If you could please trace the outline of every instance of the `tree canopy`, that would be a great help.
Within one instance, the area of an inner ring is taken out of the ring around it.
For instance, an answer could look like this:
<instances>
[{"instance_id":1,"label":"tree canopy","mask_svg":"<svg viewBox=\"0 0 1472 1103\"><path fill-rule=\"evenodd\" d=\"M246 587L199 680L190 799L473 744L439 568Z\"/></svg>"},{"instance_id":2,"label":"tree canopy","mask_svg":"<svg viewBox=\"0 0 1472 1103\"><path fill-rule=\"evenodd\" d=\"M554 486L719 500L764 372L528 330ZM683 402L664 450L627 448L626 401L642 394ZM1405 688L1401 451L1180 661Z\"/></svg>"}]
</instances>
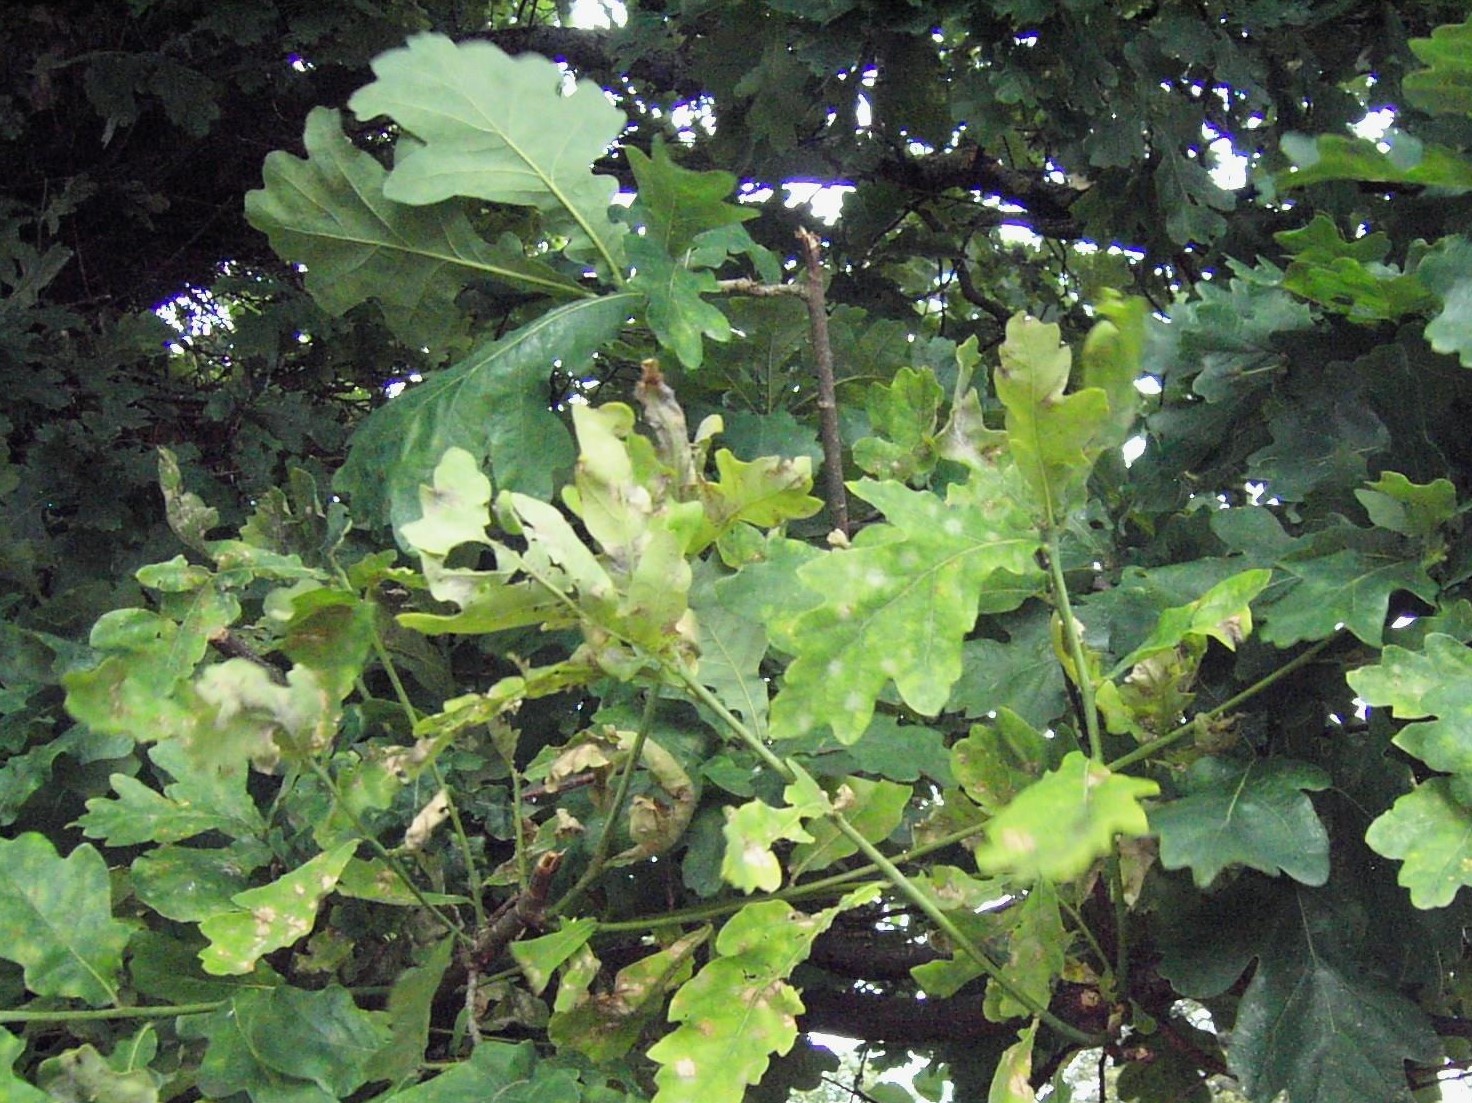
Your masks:
<instances>
[{"instance_id":1,"label":"tree canopy","mask_svg":"<svg viewBox=\"0 0 1472 1103\"><path fill-rule=\"evenodd\" d=\"M1132 1100L1432 1100L1472 1062L1465 940L1472 875L1472 444L1472 26L1461 3L1345 0L654 0L617 6L515 1L81 0L33 3L2 26L0 421L0 1095L20 1100L454 1103L459 1100ZM855 1039L845 1065L812 1034Z\"/></svg>"}]
</instances>

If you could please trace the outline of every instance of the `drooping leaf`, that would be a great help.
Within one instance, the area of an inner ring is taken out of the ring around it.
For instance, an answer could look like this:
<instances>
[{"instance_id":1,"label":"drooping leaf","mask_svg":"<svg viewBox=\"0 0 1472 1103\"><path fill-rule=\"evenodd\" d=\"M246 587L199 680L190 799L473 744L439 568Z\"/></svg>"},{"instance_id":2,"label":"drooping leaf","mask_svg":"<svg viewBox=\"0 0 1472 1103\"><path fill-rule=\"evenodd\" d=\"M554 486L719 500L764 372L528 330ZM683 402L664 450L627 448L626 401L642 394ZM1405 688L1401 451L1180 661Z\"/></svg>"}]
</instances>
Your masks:
<instances>
[{"instance_id":1,"label":"drooping leaf","mask_svg":"<svg viewBox=\"0 0 1472 1103\"><path fill-rule=\"evenodd\" d=\"M785 807L775 808L759 800L740 806L728 815L724 831L726 846L721 872L724 881L748 893L758 890L774 893L781 885L781 862L772 850L773 844L782 839L803 843L813 842L813 836L803 827L804 821L828 812L832 806L830 800L813 779L796 767L797 779L784 790Z\"/></svg>"},{"instance_id":2,"label":"drooping leaf","mask_svg":"<svg viewBox=\"0 0 1472 1103\"><path fill-rule=\"evenodd\" d=\"M716 956L678 990L669 1007L669 1020L680 1025L648 1050L648 1056L658 1063L656 1103L740 1103L747 1086L759 1081L772 1053L785 1054L798 1036L796 1018L804 1009L798 993L785 979L807 956L813 940L827 928L840 911L874 895L857 892L833 907L808 916L779 900L749 904L724 924L715 942Z\"/></svg>"},{"instance_id":3,"label":"drooping leaf","mask_svg":"<svg viewBox=\"0 0 1472 1103\"><path fill-rule=\"evenodd\" d=\"M990 873L1012 873L1024 878L1041 878L1059 883L1082 875L1099 858L1113 851L1115 835L1143 835L1149 831L1146 813L1139 800L1157 794L1160 787L1151 780L1116 774L1075 750L1065 756L1061 765L1027 788L986 824L986 840L974 853L979 870Z\"/></svg>"},{"instance_id":4,"label":"drooping leaf","mask_svg":"<svg viewBox=\"0 0 1472 1103\"><path fill-rule=\"evenodd\" d=\"M1272 572L1264 569L1254 569L1232 576L1217 583L1193 603L1164 610L1151 634L1116 665L1114 676L1155 655L1172 650L1187 640L1201 645L1208 638L1216 640L1232 650L1253 631L1250 604L1268 585Z\"/></svg>"},{"instance_id":5,"label":"drooping leaf","mask_svg":"<svg viewBox=\"0 0 1472 1103\"><path fill-rule=\"evenodd\" d=\"M1184 796L1153 806L1149 814L1151 829L1160 836L1160 860L1165 869L1191 868L1197 885L1207 889L1226 866L1239 863L1275 876L1280 871L1308 885L1322 885L1329 877L1329 837L1305 792L1327 789L1331 779L1317 767L1284 758L1253 759L1243 764L1209 757L1194 762L1183 779Z\"/></svg>"},{"instance_id":6,"label":"drooping leaf","mask_svg":"<svg viewBox=\"0 0 1472 1103\"><path fill-rule=\"evenodd\" d=\"M560 361L567 370L578 371L601 345L611 338L637 304L635 295L615 295L573 303L548 312L407 390L365 420L355 433L347 459L334 481L335 488L350 496L354 515L366 522L402 524L419 516L418 487L432 482L434 468L451 446L463 448L479 461L488 460L498 489L513 488L548 499L558 471L570 469L574 459L570 438L558 417L548 408L547 379L552 366Z\"/></svg>"},{"instance_id":7,"label":"drooping leaf","mask_svg":"<svg viewBox=\"0 0 1472 1103\"><path fill-rule=\"evenodd\" d=\"M985 811L993 813L1000 811L1036 780L1052 759L1054 752L1049 740L1009 708L1002 706L990 722L974 724L966 737L955 742L951 748L952 773L965 792Z\"/></svg>"},{"instance_id":8,"label":"drooping leaf","mask_svg":"<svg viewBox=\"0 0 1472 1103\"><path fill-rule=\"evenodd\" d=\"M691 975L695 951L708 939L709 927L702 927L617 972L609 992L589 993L585 990L575 1004L563 1008L560 988L558 1005L548 1025L549 1036L560 1049L572 1048L598 1063L622 1058L663 1009L665 993L687 981Z\"/></svg>"},{"instance_id":9,"label":"drooping leaf","mask_svg":"<svg viewBox=\"0 0 1472 1103\"><path fill-rule=\"evenodd\" d=\"M580 918L565 923L557 930L535 938L515 940L509 947L512 956L526 977L533 992L540 995L550 981L555 970L588 941L597 930L596 920Z\"/></svg>"},{"instance_id":10,"label":"drooping leaf","mask_svg":"<svg viewBox=\"0 0 1472 1103\"><path fill-rule=\"evenodd\" d=\"M987 1103L1036 1103L1037 1096L1031 1085L1032 1053L1037 1024L1033 1023L1020 1033L1019 1040L1007 1048L998 1062L988 1092Z\"/></svg>"},{"instance_id":11,"label":"drooping leaf","mask_svg":"<svg viewBox=\"0 0 1472 1103\"><path fill-rule=\"evenodd\" d=\"M493 245L476 235L461 204L452 200L416 207L386 198L384 188L388 173L370 154L354 148L343 134L338 111L318 107L308 115L304 140L308 156L304 161L279 150L268 155L264 168L265 188L246 193L246 215L251 224L269 236L273 249L285 260L306 265L306 286L325 311L337 316L371 298L379 303L389 327L406 345L443 349L465 325L454 301L470 280L491 278L531 292L567 298L587 294L575 283L525 254L522 244L509 234Z\"/></svg>"},{"instance_id":12,"label":"drooping leaf","mask_svg":"<svg viewBox=\"0 0 1472 1103\"><path fill-rule=\"evenodd\" d=\"M388 998L388 1019L391 1036L385 1045L372 1054L364 1068L365 1079L369 1081L384 1079L399 1082L416 1072L424 1062L429 1042L433 1001L451 961L454 940L447 936L434 945L421 964L406 969L395 979Z\"/></svg>"},{"instance_id":13,"label":"drooping leaf","mask_svg":"<svg viewBox=\"0 0 1472 1103\"><path fill-rule=\"evenodd\" d=\"M1063 925L1055 888L1048 881L1038 881L1029 891L1025 899L1015 909L1016 915L1006 934L1006 959L1002 962L1003 974L1013 987L1032 999L1035 1005L1048 1006L1053 984L1063 972L1069 940ZM993 980L989 980L984 1001L984 1013L992 1022L1002 1022L1030 1014L1031 1010Z\"/></svg>"},{"instance_id":14,"label":"drooping leaf","mask_svg":"<svg viewBox=\"0 0 1472 1103\"><path fill-rule=\"evenodd\" d=\"M607 215L618 184L613 177L593 174L590 166L614 143L626 121L592 81L578 81L573 89L560 94L561 75L554 63L534 53L511 57L484 40L457 42L436 33L413 36L405 47L379 55L371 64L377 79L351 96L348 106L363 120L385 114L422 142L399 157L382 189L388 199L422 206L458 196L533 207L542 214L546 231L566 237L573 256L595 256L606 274L620 279L623 231Z\"/></svg>"},{"instance_id":15,"label":"drooping leaf","mask_svg":"<svg viewBox=\"0 0 1472 1103\"><path fill-rule=\"evenodd\" d=\"M849 549L830 552L799 570L801 581L815 593L842 595L842 601L778 615L767 623L776 645L795 655L772 707L772 730L776 738L792 738L827 722L841 742L854 742L868 725L876 698L891 679L909 707L929 716L943 708L961 671L962 642L982 607L994 612L1016 607L1036 590L1041 575L1033 556L1039 540L1020 505L1015 477L995 468L974 473L967 485L951 488L945 501L891 482L859 481L852 491L884 511L888 523L866 526Z\"/></svg>"},{"instance_id":16,"label":"drooping leaf","mask_svg":"<svg viewBox=\"0 0 1472 1103\"><path fill-rule=\"evenodd\" d=\"M833 799L847 821L868 841L877 843L885 839L899 824L912 795L911 788L884 779L874 780L853 776L840 783ZM812 842L800 842L792 851L790 866L794 878L808 871L821 870L857 851L857 845L839 830L829 819L817 819L809 826Z\"/></svg>"},{"instance_id":17,"label":"drooping leaf","mask_svg":"<svg viewBox=\"0 0 1472 1103\"><path fill-rule=\"evenodd\" d=\"M237 975L249 972L263 955L298 941L311 931L320 901L332 890L358 843L352 840L319 855L269 884L247 890L232 897L233 910L215 914L200 922L200 930L212 943L199 954L207 972L216 975Z\"/></svg>"}]
</instances>

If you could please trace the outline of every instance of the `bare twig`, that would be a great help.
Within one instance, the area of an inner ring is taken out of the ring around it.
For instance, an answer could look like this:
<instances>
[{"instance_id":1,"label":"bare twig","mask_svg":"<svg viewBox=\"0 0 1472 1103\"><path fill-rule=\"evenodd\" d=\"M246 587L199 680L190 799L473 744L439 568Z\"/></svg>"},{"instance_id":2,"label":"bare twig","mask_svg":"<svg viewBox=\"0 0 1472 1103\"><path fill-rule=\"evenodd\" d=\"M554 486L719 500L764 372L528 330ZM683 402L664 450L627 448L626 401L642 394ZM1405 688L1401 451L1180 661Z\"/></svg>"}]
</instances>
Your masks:
<instances>
[{"instance_id":1,"label":"bare twig","mask_svg":"<svg viewBox=\"0 0 1472 1103\"><path fill-rule=\"evenodd\" d=\"M804 285L804 297L808 310L817 371L817 402L824 459L827 502L834 528L847 537L850 531L846 491L843 478L842 449L838 422L833 354L829 335L819 237L801 227L796 234L806 267L807 278Z\"/></svg>"},{"instance_id":2,"label":"bare twig","mask_svg":"<svg viewBox=\"0 0 1472 1103\"><path fill-rule=\"evenodd\" d=\"M728 294L736 294L754 297L773 297L787 295L806 297L806 290L803 285L795 283L786 283L768 284L745 277L719 280L717 286L719 291Z\"/></svg>"}]
</instances>

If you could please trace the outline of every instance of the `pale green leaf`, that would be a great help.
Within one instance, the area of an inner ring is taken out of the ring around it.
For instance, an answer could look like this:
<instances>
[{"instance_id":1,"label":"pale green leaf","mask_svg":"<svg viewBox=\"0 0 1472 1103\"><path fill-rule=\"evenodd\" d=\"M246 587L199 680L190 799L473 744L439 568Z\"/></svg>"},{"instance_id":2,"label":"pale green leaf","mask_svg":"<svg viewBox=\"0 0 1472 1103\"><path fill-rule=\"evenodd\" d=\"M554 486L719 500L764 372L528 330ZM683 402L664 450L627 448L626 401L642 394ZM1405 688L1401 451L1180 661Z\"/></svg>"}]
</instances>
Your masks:
<instances>
[{"instance_id":1,"label":"pale green leaf","mask_svg":"<svg viewBox=\"0 0 1472 1103\"><path fill-rule=\"evenodd\" d=\"M785 979L807 956L813 940L829 926L840 911L874 897L872 892L852 895L826 911L807 916L780 900L749 904L727 922L715 941L716 956L679 989L669 1007L669 1020L679 1026L649 1049L647 1055L661 1066L655 1077L658 1088L653 1103L738 1103L767 1068L771 1054L786 1054L797 1038L797 1017L804 1009L798 993Z\"/></svg>"},{"instance_id":2,"label":"pale green leaf","mask_svg":"<svg viewBox=\"0 0 1472 1103\"><path fill-rule=\"evenodd\" d=\"M607 212L619 185L613 177L593 174L591 167L611 146L626 124L624 116L592 81L581 80L564 92L561 72L551 60L529 53L513 58L486 40L455 41L436 33L411 37L407 46L380 55L371 63L377 79L351 96L348 106L363 120L386 114L421 142L399 157L383 189L388 199L423 206L458 195L535 208L542 214L546 231L567 237L569 253L578 256L596 255L606 274L621 277L623 229L612 224Z\"/></svg>"},{"instance_id":3,"label":"pale green leaf","mask_svg":"<svg viewBox=\"0 0 1472 1103\"><path fill-rule=\"evenodd\" d=\"M1448 479L1439 478L1425 484L1412 483L1405 475L1395 471L1384 471L1379 479L1354 492L1375 525L1405 535L1426 538L1454 516L1456 511L1456 494L1454 486Z\"/></svg>"},{"instance_id":4,"label":"pale green leaf","mask_svg":"<svg viewBox=\"0 0 1472 1103\"><path fill-rule=\"evenodd\" d=\"M1116 835L1137 836L1149 833L1149 823L1139 799L1156 795L1160 788L1154 781L1116 774L1074 750L1065 756L1061 765L1027 788L986 824L986 841L974 852L979 871L991 873L1010 873L1026 878L1040 878L1058 882L1071 880L1083 874L1099 858L1112 852Z\"/></svg>"},{"instance_id":5,"label":"pale green leaf","mask_svg":"<svg viewBox=\"0 0 1472 1103\"><path fill-rule=\"evenodd\" d=\"M797 779L784 790L785 807L775 808L759 800L750 802L729 812L724 829L726 847L721 869L722 877L730 884L748 893L758 890L774 892L781 886L781 862L771 848L780 839L803 843L813 842L813 837L803 826L804 821L826 813L832 808L828 797L811 777L791 763L797 772Z\"/></svg>"},{"instance_id":6,"label":"pale green leaf","mask_svg":"<svg viewBox=\"0 0 1472 1103\"><path fill-rule=\"evenodd\" d=\"M1266 569L1255 569L1242 572L1218 582L1199 598L1189 604L1163 610L1154 629L1146 639L1116 665L1110 677L1115 677L1147 658L1173 649L1185 641L1203 642L1208 638L1215 639L1231 650L1252 632L1251 602L1267 588L1273 572Z\"/></svg>"},{"instance_id":7,"label":"pale green leaf","mask_svg":"<svg viewBox=\"0 0 1472 1103\"><path fill-rule=\"evenodd\" d=\"M1017 504L1020 486L1002 470L991 468L974 472L966 485L951 487L946 500L890 482L859 481L852 490L885 512L887 523L865 526L849 549L830 551L798 570L800 579L813 593L835 595L836 599L813 608L779 611L767 624L777 646L794 655L772 709L772 731L777 738L793 738L827 722L841 742L853 743L867 727L877 698L891 680L908 706L925 715L935 715L946 703L961 672L962 644L982 606L993 612L1015 607L1036 590L1042 579L1033 554L1040 543L1025 510Z\"/></svg>"},{"instance_id":8,"label":"pale green leaf","mask_svg":"<svg viewBox=\"0 0 1472 1103\"><path fill-rule=\"evenodd\" d=\"M1004 1051L996 1066L988 1092L987 1103L1036 1103L1037 1097L1031 1086L1032 1052L1037 1026L1034 1022L1019 1034L1019 1040Z\"/></svg>"},{"instance_id":9,"label":"pale green leaf","mask_svg":"<svg viewBox=\"0 0 1472 1103\"><path fill-rule=\"evenodd\" d=\"M53 1097L16 1077L12 1067L25 1050L26 1044L3 1027L0 1027L0 1096L12 1103L55 1103Z\"/></svg>"},{"instance_id":10,"label":"pale green leaf","mask_svg":"<svg viewBox=\"0 0 1472 1103\"><path fill-rule=\"evenodd\" d=\"M579 918L564 923L556 930L538 937L513 941L509 948L512 956L524 974L533 993L540 995L550 981L555 970L587 942L597 930L597 921L589 918Z\"/></svg>"},{"instance_id":11,"label":"pale green leaf","mask_svg":"<svg viewBox=\"0 0 1472 1103\"><path fill-rule=\"evenodd\" d=\"M851 826L870 843L882 842L898 826L913 794L911 787L883 779L875 780L851 776L842 780L833 796L834 804ZM857 851L857 844L843 834L830 819L818 819L808 828L813 841L800 843L793 849L789 862L791 874L794 878L808 872L824 869Z\"/></svg>"},{"instance_id":12,"label":"pale green leaf","mask_svg":"<svg viewBox=\"0 0 1472 1103\"><path fill-rule=\"evenodd\" d=\"M1365 835L1368 846L1379 854L1403 862L1396 880L1409 891L1412 903L1419 908L1438 908L1451 904L1461 887L1472 885L1472 812L1454 796L1451 779L1435 776L1399 798L1392 807L1372 822Z\"/></svg>"},{"instance_id":13,"label":"pale green leaf","mask_svg":"<svg viewBox=\"0 0 1472 1103\"><path fill-rule=\"evenodd\" d=\"M420 553L443 558L461 544L486 542L485 532L490 523L491 484L472 455L461 447L451 447L435 467L433 485L419 487L421 518L401 526L401 534L406 543Z\"/></svg>"},{"instance_id":14,"label":"pale green leaf","mask_svg":"<svg viewBox=\"0 0 1472 1103\"><path fill-rule=\"evenodd\" d=\"M683 168L672 159L662 135L655 134L649 156L633 145L627 148L625 154L637 184L638 200L637 213L643 217L649 236L661 244L670 256L680 256L700 233L757 217L758 211L727 202L738 182L736 175L722 171L694 171Z\"/></svg>"},{"instance_id":15,"label":"pale green leaf","mask_svg":"<svg viewBox=\"0 0 1472 1103\"><path fill-rule=\"evenodd\" d=\"M1434 27L1430 38L1413 38L1408 43L1411 50L1428 68L1406 74L1402 79L1402 89L1411 104L1429 113L1441 113L1464 117L1472 114L1472 37L1472 21Z\"/></svg>"},{"instance_id":16,"label":"pale green leaf","mask_svg":"<svg viewBox=\"0 0 1472 1103\"><path fill-rule=\"evenodd\" d=\"M352 840L317 856L271 883L239 893L231 899L235 909L211 916L200 923L200 930L212 943L199 954L206 972L215 975L237 975L249 972L263 955L296 942L312 931L319 903L334 887L358 843Z\"/></svg>"},{"instance_id":17,"label":"pale green leaf","mask_svg":"<svg viewBox=\"0 0 1472 1103\"><path fill-rule=\"evenodd\" d=\"M40 996L59 996L81 999L95 1006L117 1001L117 976L133 926L111 917L111 894L106 863L90 843L78 846L63 860L46 837L29 831L13 839L0 839L0 956L23 966L26 988Z\"/></svg>"},{"instance_id":18,"label":"pale green leaf","mask_svg":"<svg viewBox=\"0 0 1472 1103\"><path fill-rule=\"evenodd\" d=\"M1011 986L1031 998L1035 1006L1046 1006L1050 1003L1053 983L1063 972L1070 938L1064 927L1055 888L1048 881L1038 881L1029 891L1025 899L1015 907L1016 916L1007 933L1007 954L1001 970ZM989 978L983 1005L986 1017L994 1022L1001 1022L1031 1014L1030 1009Z\"/></svg>"}]
</instances>

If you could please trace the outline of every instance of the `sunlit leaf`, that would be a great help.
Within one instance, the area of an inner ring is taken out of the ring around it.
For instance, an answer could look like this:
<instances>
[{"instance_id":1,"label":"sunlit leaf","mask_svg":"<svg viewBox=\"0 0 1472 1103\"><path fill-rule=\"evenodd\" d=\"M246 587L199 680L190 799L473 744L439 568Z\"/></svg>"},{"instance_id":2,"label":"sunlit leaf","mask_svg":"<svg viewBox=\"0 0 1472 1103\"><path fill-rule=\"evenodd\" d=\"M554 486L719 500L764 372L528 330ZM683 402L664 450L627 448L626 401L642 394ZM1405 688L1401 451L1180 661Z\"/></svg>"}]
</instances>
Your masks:
<instances>
[{"instance_id":1,"label":"sunlit leaf","mask_svg":"<svg viewBox=\"0 0 1472 1103\"><path fill-rule=\"evenodd\" d=\"M199 955L206 971L217 976L248 973L264 954L297 942L311 931L321 899L331 892L358 843L353 840L321 854L269 884L241 892L232 898L233 910L211 916L200 922L200 930L212 943Z\"/></svg>"},{"instance_id":2,"label":"sunlit leaf","mask_svg":"<svg viewBox=\"0 0 1472 1103\"><path fill-rule=\"evenodd\" d=\"M1074 750L1065 757L1061 765L1027 788L986 824L986 840L974 853L979 870L991 873L1008 873L1060 882L1080 876L1099 858L1113 851L1115 835L1144 835L1150 830L1140 799L1156 795L1160 789L1154 781L1113 773Z\"/></svg>"},{"instance_id":3,"label":"sunlit leaf","mask_svg":"<svg viewBox=\"0 0 1472 1103\"><path fill-rule=\"evenodd\" d=\"M860 481L851 489L884 512L888 522L866 526L848 549L829 552L798 570L802 583L817 594L840 595L840 600L806 610L781 612L767 623L775 644L795 656L772 707L772 731L777 738L792 738L827 722L842 743L854 742L868 725L875 700L891 680L908 705L926 716L943 708L961 671L961 645L982 606L993 612L1013 608L1034 592L1041 576L1033 555L1039 542L1025 509L1017 505L1019 486L1004 471L977 471L964 487L952 486L945 501L891 482Z\"/></svg>"},{"instance_id":4,"label":"sunlit leaf","mask_svg":"<svg viewBox=\"0 0 1472 1103\"><path fill-rule=\"evenodd\" d=\"M595 255L608 274L620 273L623 231L609 220L608 209L618 188L614 177L594 174L590 166L614 143L626 121L592 81L580 81L565 95L554 95L562 77L554 62L533 53L513 58L483 39L457 42L436 33L412 37L406 47L381 54L371 63L377 79L351 96L348 106L362 119L386 114L421 142L399 157L382 189L395 202L422 205L462 196L537 208L549 233L564 235L574 256Z\"/></svg>"}]
</instances>

